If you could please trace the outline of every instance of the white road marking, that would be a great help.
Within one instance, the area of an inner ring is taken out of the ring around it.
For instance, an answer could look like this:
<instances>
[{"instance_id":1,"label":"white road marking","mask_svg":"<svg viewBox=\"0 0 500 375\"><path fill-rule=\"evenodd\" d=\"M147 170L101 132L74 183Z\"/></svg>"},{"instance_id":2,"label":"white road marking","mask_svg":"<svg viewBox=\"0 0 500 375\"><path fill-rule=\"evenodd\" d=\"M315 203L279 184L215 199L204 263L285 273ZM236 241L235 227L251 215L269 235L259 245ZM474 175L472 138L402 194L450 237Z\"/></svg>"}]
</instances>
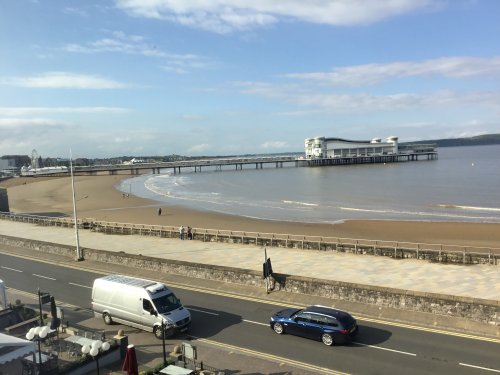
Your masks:
<instances>
[{"instance_id":1,"label":"white road marking","mask_svg":"<svg viewBox=\"0 0 500 375\"><path fill-rule=\"evenodd\" d=\"M500 373L500 370L496 370L496 369L489 368L473 365L468 364L464 363L459 363L459 365L469 367L483 370L493 372Z\"/></svg>"},{"instance_id":2,"label":"white road marking","mask_svg":"<svg viewBox=\"0 0 500 375\"><path fill-rule=\"evenodd\" d=\"M57 279L41 275L36 274L32 274L32 275L37 277L47 279L56 281L55 280Z\"/></svg>"},{"instance_id":3,"label":"white road marking","mask_svg":"<svg viewBox=\"0 0 500 375\"><path fill-rule=\"evenodd\" d=\"M189 309L187 310L194 311L207 314L212 315L218 316L221 314L206 311L202 310L195 309L189 308L187 308Z\"/></svg>"},{"instance_id":4,"label":"white road marking","mask_svg":"<svg viewBox=\"0 0 500 375\"><path fill-rule=\"evenodd\" d=\"M1 268L8 270L14 271L17 272L21 272L21 273L24 271L16 269L3 266Z\"/></svg>"},{"instance_id":5,"label":"white road marking","mask_svg":"<svg viewBox=\"0 0 500 375\"><path fill-rule=\"evenodd\" d=\"M244 319L241 321L245 322L259 325L267 326L270 324L265 323L257 322L249 320Z\"/></svg>"},{"instance_id":6,"label":"white road marking","mask_svg":"<svg viewBox=\"0 0 500 375\"><path fill-rule=\"evenodd\" d=\"M79 284L69 282L70 285L72 285L84 288L91 289L93 288L91 287Z\"/></svg>"},{"instance_id":7,"label":"white road marking","mask_svg":"<svg viewBox=\"0 0 500 375\"><path fill-rule=\"evenodd\" d=\"M378 346L360 343L358 342L353 342L353 344L364 346L376 349L388 351L402 354L407 355L414 356L418 356L414 353L411 353L397 350L393 349L386 348Z\"/></svg>"}]
</instances>

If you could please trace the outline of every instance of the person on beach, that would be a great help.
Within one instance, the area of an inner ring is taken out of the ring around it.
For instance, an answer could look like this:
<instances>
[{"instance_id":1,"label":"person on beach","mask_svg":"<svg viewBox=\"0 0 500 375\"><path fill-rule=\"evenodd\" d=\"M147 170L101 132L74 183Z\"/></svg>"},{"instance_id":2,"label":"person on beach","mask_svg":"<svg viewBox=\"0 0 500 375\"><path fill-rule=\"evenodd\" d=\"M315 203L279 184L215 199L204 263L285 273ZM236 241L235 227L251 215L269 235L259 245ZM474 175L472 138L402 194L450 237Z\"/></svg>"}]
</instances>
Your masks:
<instances>
[{"instance_id":1,"label":"person on beach","mask_svg":"<svg viewBox=\"0 0 500 375\"><path fill-rule=\"evenodd\" d=\"M192 229L189 225L187 228L187 234L188 240L192 240Z\"/></svg>"},{"instance_id":2,"label":"person on beach","mask_svg":"<svg viewBox=\"0 0 500 375\"><path fill-rule=\"evenodd\" d=\"M180 239L183 240L184 240L184 236L185 230L183 226L182 224L179 230L180 234Z\"/></svg>"},{"instance_id":3,"label":"person on beach","mask_svg":"<svg viewBox=\"0 0 500 375\"><path fill-rule=\"evenodd\" d=\"M158 216L161 216L162 212L162 210L160 206L158 209Z\"/></svg>"}]
</instances>

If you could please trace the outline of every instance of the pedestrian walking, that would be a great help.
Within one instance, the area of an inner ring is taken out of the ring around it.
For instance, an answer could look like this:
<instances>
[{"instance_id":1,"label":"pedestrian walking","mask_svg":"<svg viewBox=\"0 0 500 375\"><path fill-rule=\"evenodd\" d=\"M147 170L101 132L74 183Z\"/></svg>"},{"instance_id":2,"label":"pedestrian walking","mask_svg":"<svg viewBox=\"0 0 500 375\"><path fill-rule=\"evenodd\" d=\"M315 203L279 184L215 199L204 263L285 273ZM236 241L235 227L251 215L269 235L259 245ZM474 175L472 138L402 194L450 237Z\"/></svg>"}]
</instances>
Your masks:
<instances>
[{"instance_id":1,"label":"pedestrian walking","mask_svg":"<svg viewBox=\"0 0 500 375\"><path fill-rule=\"evenodd\" d=\"M188 240L192 240L192 229L189 225L187 228L187 232Z\"/></svg>"},{"instance_id":2,"label":"pedestrian walking","mask_svg":"<svg viewBox=\"0 0 500 375\"><path fill-rule=\"evenodd\" d=\"M185 227L184 229L183 225L181 225L181 227L179 229L180 235L180 239L183 240L184 240Z\"/></svg>"},{"instance_id":3,"label":"pedestrian walking","mask_svg":"<svg viewBox=\"0 0 500 375\"><path fill-rule=\"evenodd\" d=\"M161 206L160 208L159 206L157 213L158 211L158 216L161 216L162 212Z\"/></svg>"}]
</instances>

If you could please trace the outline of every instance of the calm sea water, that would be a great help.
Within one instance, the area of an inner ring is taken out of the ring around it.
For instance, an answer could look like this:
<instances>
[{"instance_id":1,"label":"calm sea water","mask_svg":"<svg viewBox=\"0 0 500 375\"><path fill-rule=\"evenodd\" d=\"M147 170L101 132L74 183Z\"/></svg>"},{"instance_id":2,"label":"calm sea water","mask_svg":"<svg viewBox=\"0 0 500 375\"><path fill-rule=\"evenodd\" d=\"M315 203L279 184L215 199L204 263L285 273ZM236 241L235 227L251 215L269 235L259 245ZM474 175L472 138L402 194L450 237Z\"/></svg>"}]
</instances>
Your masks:
<instances>
[{"instance_id":1,"label":"calm sea water","mask_svg":"<svg viewBox=\"0 0 500 375\"><path fill-rule=\"evenodd\" d=\"M175 175L170 173L142 176L122 181L119 190L163 202L205 210L273 220L330 223L351 219L450 221L487 222L500 223L500 145L439 148L439 160L398 163L323 167L276 168L272 165L258 171L253 164L246 169L235 171L234 167L221 171L214 171L208 168L201 173L193 173L187 170Z\"/></svg>"}]
</instances>

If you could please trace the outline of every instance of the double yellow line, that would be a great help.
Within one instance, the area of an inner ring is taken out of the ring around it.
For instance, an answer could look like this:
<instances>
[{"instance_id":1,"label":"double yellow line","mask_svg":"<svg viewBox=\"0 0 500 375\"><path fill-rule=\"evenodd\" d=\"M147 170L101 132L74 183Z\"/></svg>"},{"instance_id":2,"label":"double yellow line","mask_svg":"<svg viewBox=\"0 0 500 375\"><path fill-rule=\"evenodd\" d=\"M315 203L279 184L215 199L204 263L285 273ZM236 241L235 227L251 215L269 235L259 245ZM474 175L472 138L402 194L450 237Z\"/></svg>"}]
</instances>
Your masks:
<instances>
[{"instance_id":1,"label":"double yellow line","mask_svg":"<svg viewBox=\"0 0 500 375\"><path fill-rule=\"evenodd\" d=\"M342 372L297 361L287 358L243 348L210 340L202 338L196 338L197 341L210 345L225 349L226 350L237 352L264 359L280 363L280 365L288 365L302 368L311 372L318 373L320 372L325 374L338 375L347 375L347 373Z\"/></svg>"}]
</instances>

